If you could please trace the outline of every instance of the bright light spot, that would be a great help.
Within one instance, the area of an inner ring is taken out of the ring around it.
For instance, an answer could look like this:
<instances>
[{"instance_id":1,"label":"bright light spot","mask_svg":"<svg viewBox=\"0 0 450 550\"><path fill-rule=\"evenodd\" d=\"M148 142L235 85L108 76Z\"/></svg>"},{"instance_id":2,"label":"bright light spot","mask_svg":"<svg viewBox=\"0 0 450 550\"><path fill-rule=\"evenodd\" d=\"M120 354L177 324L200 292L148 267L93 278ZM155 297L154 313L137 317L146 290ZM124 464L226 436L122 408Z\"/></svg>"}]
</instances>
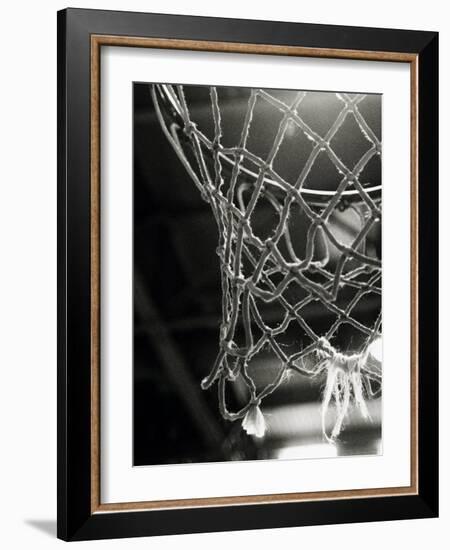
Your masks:
<instances>
[{"instance_id":1,"label":"bright light spot","mask_svg":"<svg viewBox=\"0 0 450 550\"><path fill-rule=\"evenodd\" d=\"M309 445L303 445L286 447L281 449L277 452L277 459L291 459L314 458L328 458L337 456L337 446L330 444L311 444Z\"/></svg>"},{"instance_id":2,"label":"bright light spot","mask_svg":"<svg viewBox=\"0 0 450 550\"><path fill-rule=\"evenodd\" d=\"M285 135L289 137L291 137L295 135L298 132L298 128L296 124L291 120L289 120L286 126L285 131Z\"/></svg>"},{"instance_id":3,"label":"bright light spot","mask_svg":"<svg viewBox=\"0 0 450 550\"><path fill-rule=\"evenodd\" d=\"M375 359L381 363L382 361L382 339L383 338L379 337L370 344L369 348L369 352Z\"/></svg>"}]
</instances>

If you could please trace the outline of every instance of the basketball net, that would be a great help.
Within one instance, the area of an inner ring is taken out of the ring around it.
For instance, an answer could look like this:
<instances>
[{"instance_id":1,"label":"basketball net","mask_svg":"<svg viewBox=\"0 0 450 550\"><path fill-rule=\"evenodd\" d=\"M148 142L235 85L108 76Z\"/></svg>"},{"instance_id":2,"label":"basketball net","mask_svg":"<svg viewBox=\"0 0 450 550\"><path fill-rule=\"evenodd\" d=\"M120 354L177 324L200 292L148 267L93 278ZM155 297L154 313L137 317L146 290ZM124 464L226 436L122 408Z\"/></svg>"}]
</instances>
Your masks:
<instances>
[{"instance_id":1,"label":"basketball net","mask_svg":"<svg viewBox=\"0 0 450 550\"><path fill-rule=\"evenodd\" d=\"M190 106L183 86L153 85L151 91L158 119L167 138L204 199L210 206L218 228L218 254L220 265L222 296L222 315L217 356L209 374L200 384L206 390L217 384L221 416L230 421L242 420L243 428L249 433L259 437L265 434L265 421L260 407L264 400L295 374L323 378L322 409L322 427L324 436L331 442L339 436L351 407L356 407L364 418L370 418L366 401L381 393L381 362L371 354L371 345L381 337L381 259L367 248L367 236L381 220L381 186L360 182L360 175L372 157L381 154L381 143L358 108L365 95L335 94L342 107L324 138L315 132L299 114L299 108L309 92L298 92L290 105L265 89L251 89L239 140L233 147L223 145L222 115L217 88L209 87L214 133L213 140L199 129L197 121L192 119ZM296 180L287 182L273 166L282 144L292 126L311 141L312 149ZM270 152L263 159L250 150L248 143L258 100L282 114ZM350 170L329 145L348 116L353 116L369 146ZM325 154L337 170L334 188L326 190L304 185L318 156ZM256 385L252 359L269 351L278 364L276 377L262 388ZM240 410L230 411L227 405L227 387L237 381L246 386L248 400ZM272 225L263 238L255 229L256 209L262 204L272 212ZM367 298L376 305L377 315L375 322L367 323L355 313ZM295 246L294 221L299 215L307 223L301 257ZM343 239L337 225L344 212L350 213L354 221L351 239ZM336 335L344 324L358 335L352 350L342 345ZM274 327L265 316L266 306L276 305L283 315ZM320 325L320 334L311 319L318 315L332 319L327 326ZM287 346L283 337L295 332L294 345ZM344 305L341 298L344 292L352 296Z\"/></svg>"}]
</instances>

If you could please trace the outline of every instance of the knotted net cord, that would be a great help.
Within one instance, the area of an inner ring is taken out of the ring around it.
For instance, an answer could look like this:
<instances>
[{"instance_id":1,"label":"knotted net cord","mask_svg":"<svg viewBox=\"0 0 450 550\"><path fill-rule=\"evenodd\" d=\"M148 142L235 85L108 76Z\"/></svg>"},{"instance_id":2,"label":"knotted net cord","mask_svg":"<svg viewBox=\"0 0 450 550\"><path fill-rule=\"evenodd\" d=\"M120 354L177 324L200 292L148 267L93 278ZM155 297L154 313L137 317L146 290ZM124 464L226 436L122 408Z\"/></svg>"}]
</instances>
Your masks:
<instances>
[{"instance_id":1,"label":"knotted net cord","mask_svg":"<svg viewBox=\"0 0 450 550\"><path fill-rule=\"evenodd\" d=\"M217 251L220 260L222 307L218 354L210 372L200 385L206 390L217 382L219 407L222 416L231 421L242 419L248 424L248 415L295 372L311 377L322 375L325 381L322 402L323 433L330 440L339 435L350 404L354 403L365 417L369 417L365 399L380 392L381 365L370 356L369 347L381 334L381 260L366 250L366 236L381 219L380 198L373 196L374 185L360 182L360 175L372 157L381 154L381 143L357 107L365 95L334 94L343 105L324 138L313 130L300 115L298 109L308 92L298 92L290 105L264 89L251 89L238 144L231 147L223 145L222 115L217 88L209 87L214 130L213 140L206 136L192 118L183 85L152 85L151 92L161 127L204 199L210 205L218 228L219 240ZM274 163L288 129L293 123L312 143L312 149L296 180L290 184L275 170ZM267 156L263 159L248 148L248 141L258 99L282 114L273 143ZM330 143L351 113L370 146L350 169L334 151ZM318 156L325 153L340 175L332 192L305 188L305 182ZM279 363L276 377L262 388L257 387L249 365L256 355L269 348ZM350 244L341 241L333 228L333 215L349 207L358 215L360 227ZM351 353L339 351L330 343L343 323L349 325L365 337L363 343ZM268 237L263 238L254 231L253 216L257 203L262 200L272 208L277 218ZM299 212L308 219L303 258L299 258L294 248L289 219ZM248 401L240 410L230 411L227 405L226 387L238 380L247 387ZM378 314L375 322L369 326L354 315L355 307L368 295L377 296ZM324 334L318 334L304 312L312 303L335 318ZM303 336L299 347L292 353L286 353L281 337L294 322ZM261 303L279 305L284 316L276 327L269 327L260 308ZM331 400L335 405L335 418L331 434L326 434L325 419ZM293 284L302 288L301 299L294 303L286 295ZM355 293L344 308L338 299L341 291L348 288ZM332 269L331 249L338 251L339 257ZM237 334L243 327L243 337Z\"/></svg>"}]
</instances>

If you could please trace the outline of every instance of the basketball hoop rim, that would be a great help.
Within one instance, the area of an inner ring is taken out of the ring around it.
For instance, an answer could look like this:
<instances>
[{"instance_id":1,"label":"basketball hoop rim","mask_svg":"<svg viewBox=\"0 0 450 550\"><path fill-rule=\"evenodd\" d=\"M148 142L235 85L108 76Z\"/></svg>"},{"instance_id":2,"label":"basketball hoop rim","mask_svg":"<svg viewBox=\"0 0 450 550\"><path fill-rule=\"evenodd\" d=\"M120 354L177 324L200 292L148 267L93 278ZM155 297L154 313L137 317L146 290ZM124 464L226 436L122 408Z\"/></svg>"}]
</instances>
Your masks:
<instances>
[{"instance_id":1,"label":"basketball hoop rim","mask_svg":"<svg viewBox=\"0 0 450 550\"><path fill-rule=\"evenodd\" d=\"M181 106L176 102L171 93L168 92L168 84L154 84L163 100L163 110L172 118L175 116L181 120L177 126L181 128L182 124ZM334 196L336 192L323 190L302 188L298 191L307 198L308 202L312 205L321 206ZM358 190L356 189L348 189L342 192L342 197L349 200L352 204L364 202ZM365 192L370 196L373 201L379 202L381 199L382 184L364 187ZM222 160L226 162L231 169L235 162L234 158L219 150L218 154ZM240 171L244 173L255 181L258 177L258 174L247 167L240 166ZM283 188L277 181L265 175L263 180L269 185L281 189ZM168 113L167 102L174 112ZM209 141L205 135L205 140Z\"/></svg>"}]
</instances>

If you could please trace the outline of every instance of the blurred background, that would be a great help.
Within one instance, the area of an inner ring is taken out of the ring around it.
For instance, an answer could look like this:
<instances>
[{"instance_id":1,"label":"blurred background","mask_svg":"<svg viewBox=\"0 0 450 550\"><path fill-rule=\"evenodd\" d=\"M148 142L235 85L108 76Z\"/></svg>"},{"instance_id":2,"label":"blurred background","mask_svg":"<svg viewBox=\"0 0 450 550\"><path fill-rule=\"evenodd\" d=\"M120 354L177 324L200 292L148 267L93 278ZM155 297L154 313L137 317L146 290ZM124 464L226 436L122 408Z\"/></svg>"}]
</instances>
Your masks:
<instances>
[{"instance_id":1,"label":"blurred background","mask_svg":"<svg viewBox=\"0 0 450 550\"><path fill-rule=\"evenodd\" d=\"M335 444L327 443L322 436L320 406L324 380L309 378L296 373L263 402L262 409L268 425L266 436L258 440L242 431L241 421L233 423L224 420L219 413L216 386L207 391L201 390L200 383L212 367L218 351L221 299L217 228L209 205L204 201L164 135L157 119L148 83L134 83L134 427L134 465L284 458L314 458L381 453L381 398L368 402L372 422L365 421L357 410L352 410L339 439ZM288 182L295 180L314 144L293 125L289 130L273 166ZM237 144L250 91L242 88L219 88L219 97L222 114L224 146ZM310 93L300 105L299 113L312 129L322 136L328 131L342 107L335 93ZM370 146L353 117L349 115L330 145L350 169ZM250 136L249 145L259 156L267 155L279 123L278 115L260 105L254 114L259 123ZM192 116L210 139L214 136L208 87L185 86ZM338 173L326 155L320 155L305 186L335 189ZM381 141L381 96L369 95L359 105L359 111ZM252 367L258 387L269 383L275 376L278 362L268 354L260 353ZM355 307L354 316L370 327L382 307L379 295L369 295ZM341 239L350 242L360 221L352 210L335 216L334 223ZM345 324L336 337L342 351L357 349L362 336ZM371 158L361 175L361 181L376 185L381 183L381 157ZM247 400L244 389L237 382L227 394L230 410L240 409ZM309 319L319 333L333 321L330 315L310 308ZM367 238L368 253L381 258L381 233L374 230ZM273 305L265 309L265 318L272 327L281 321L283 312ZM270 215L262 205L256 225L263 236ZM277 91L278 96L288 102L293 91ZM304 221L299 217L298 234L305 230ZM353 297L347 293L341 296L344 305ZM295 340L296 336L288 333L286 337Z\"/></svg>"}]
</instances>

